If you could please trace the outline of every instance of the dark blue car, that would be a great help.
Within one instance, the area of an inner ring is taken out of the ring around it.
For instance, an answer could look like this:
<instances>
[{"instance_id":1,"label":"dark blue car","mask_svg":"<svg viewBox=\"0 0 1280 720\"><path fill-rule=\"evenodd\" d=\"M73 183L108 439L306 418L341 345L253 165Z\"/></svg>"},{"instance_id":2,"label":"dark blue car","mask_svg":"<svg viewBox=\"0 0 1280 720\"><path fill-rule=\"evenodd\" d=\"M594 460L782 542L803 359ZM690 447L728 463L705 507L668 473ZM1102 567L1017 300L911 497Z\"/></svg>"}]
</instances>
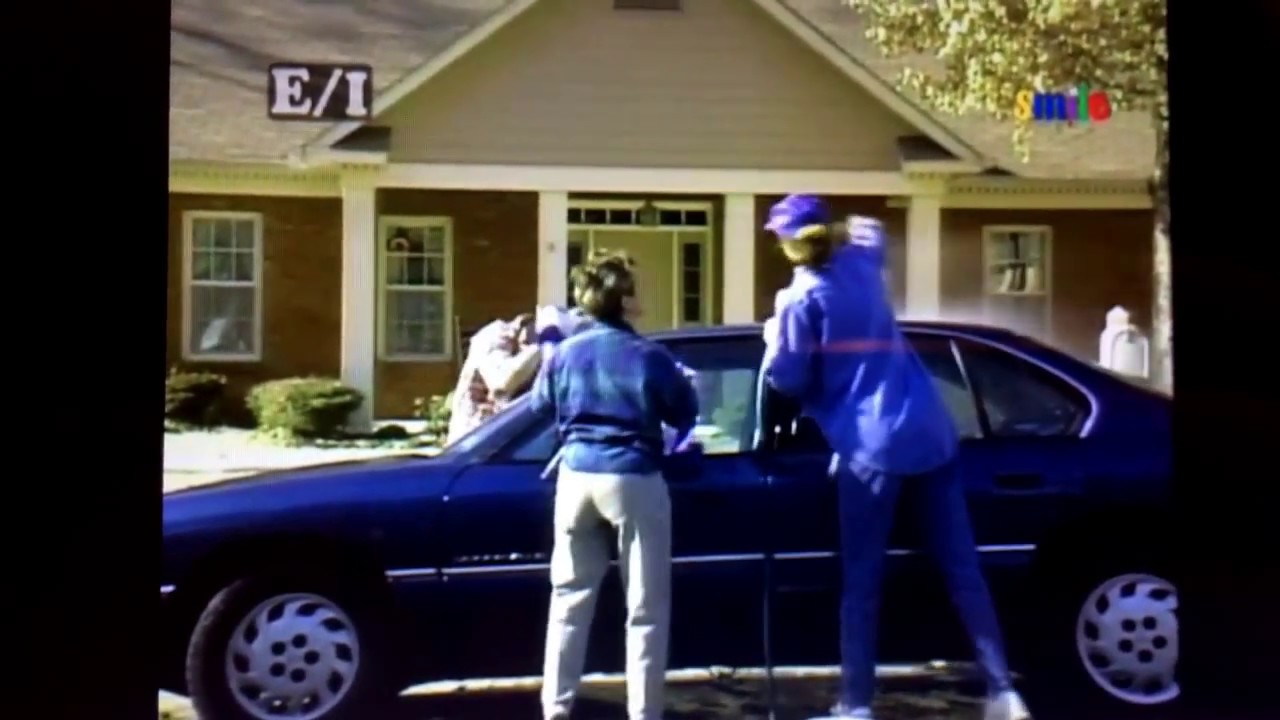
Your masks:
<instances>
[{"instance_id":1,"label":"dark blue car","mask_svg":"<svg viewBox=\"0 0 1280 720\"><path fill-rule=\"evenodd\" d=\"M372 460L266 474L169 494L164 501L163 597L169 688L191 694L203 719L368 716L366 704L414 683L436 679L540 674L547 601L553 483L540 475L558 445L555 428L517 404L437 456ZM909 322L903 326L943 392L964 439L959 457L975 531L1017 665L1026 677L1110 705L1106 718L1129 712L1160 714L1179 693L1173 675L1178 656L1177 595L1164 570L1171 465L1170 398L1005 330L969 325ZM766 660L762 621L768 597L771 659L775 665L835 665L838 580L835 486L827 477L828 450L816 428L758 382L763 345L758 325L674 332L655 336L698 373L704 459L669 470L674 518L673 620L669 667L758 667ZM882 661L968 660L969 649L922 548L907 492L892 541L882 616ZM622 665L622 602L615 576L603 588L587 671L619 671Z\"/></svg>"}]
</instances>

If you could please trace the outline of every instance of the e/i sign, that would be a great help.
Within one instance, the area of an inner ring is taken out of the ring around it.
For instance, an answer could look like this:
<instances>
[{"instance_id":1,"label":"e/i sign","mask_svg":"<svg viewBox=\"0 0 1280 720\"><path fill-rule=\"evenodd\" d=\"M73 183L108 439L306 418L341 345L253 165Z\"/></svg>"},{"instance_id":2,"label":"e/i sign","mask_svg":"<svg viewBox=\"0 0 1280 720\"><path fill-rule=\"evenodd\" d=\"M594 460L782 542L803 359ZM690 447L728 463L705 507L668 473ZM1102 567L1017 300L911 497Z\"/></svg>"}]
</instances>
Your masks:
<instances>
[{"instance_id":1,"label":"e/i sign","mask_svg":"<svg viewBox=\"0 0 1280 720\"><path fill-rule=\"evenodd\" d=\"M268 116L274 120L303 121L361 120L370 118L372 99L372 68L367 65L276 63L269 66L268 89Z\"/></svg>"}]
</instances>

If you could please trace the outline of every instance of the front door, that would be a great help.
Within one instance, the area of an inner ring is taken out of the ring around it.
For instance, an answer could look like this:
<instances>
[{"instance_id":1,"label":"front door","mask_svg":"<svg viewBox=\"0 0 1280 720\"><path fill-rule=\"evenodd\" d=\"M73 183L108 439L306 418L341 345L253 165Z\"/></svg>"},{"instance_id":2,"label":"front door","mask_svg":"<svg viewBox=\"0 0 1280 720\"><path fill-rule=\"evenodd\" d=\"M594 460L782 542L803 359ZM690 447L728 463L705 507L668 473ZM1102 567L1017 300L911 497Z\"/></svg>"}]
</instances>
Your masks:
<instances>
[{"instance_id":1,"label":"front door","mask_svg":"<svg viewBox=\"0 0 1280 720\"><path fill-rule=\"evenodd\" d=\"M633 323L640 333L669 329L675 325L673 287L675 276L675 261L669 230L627 229L604 229L593 232L592 242L595 248L628 253L634 261L637 286L637 293L643 314Z\"/></svg>"},{"instance_id":2,"label":"front door","mask_svg":"<svg viewBox=\"0 0 1280 720\"><path fill-rule=\"evenodd\" d=\"M568 265L570 270L585 260L592 252L604 250L625 252L634 260L643 315L635 324L640 333L712 323L711 237L711 204L703 202L669 202L573 200L569 212Z\"/></svg>"}]
</instances>

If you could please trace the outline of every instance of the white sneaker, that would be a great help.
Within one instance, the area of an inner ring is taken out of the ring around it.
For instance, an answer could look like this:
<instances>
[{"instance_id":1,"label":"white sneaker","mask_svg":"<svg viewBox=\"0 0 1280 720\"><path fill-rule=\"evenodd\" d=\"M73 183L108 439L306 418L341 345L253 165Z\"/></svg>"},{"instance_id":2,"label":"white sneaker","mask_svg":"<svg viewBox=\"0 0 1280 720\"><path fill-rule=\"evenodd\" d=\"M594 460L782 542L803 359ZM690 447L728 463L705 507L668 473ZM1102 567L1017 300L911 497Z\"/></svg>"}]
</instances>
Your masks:
<instances>
[{"instance_id":1,"label":"white sneaker","mask_svg":"<svg viewBox=\"0 0 1280 720\"><path fill-rule=\"evenodd\" d=\"M810 720L874 720L870 708L862 707L850 708L839 704L831 708L829 715L811 718Z\"/></svg>"},{"instance_id":2,"label":"white sneaker","mask_svg":"<svg viewBox=\"0 0 1280 720\"><path fill-rule=\"evenodd\" d=\"M1018 693L1012 690L1002 692L987 702L984 715L984 720L1031 720L1031 715L1025 704Z\"/></svg>"}]
</instances>

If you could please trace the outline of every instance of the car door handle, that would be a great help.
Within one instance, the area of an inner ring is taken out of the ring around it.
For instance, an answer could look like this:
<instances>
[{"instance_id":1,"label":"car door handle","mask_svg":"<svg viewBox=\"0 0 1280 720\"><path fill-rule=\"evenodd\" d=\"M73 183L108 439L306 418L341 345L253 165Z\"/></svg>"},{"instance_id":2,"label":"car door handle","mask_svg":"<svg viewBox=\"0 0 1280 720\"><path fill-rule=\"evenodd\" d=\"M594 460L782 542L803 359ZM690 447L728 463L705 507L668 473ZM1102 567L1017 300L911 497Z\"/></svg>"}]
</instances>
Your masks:
<instances>
[{"instance_id":1,"label":"car door handle","mask_svg":"<svg viewBox=\"0 0 1280 720\"><path fill-rule=\"evenodd\" d=\"M1043 488L1046 482L1042 474L1031 473L1007 473L994 476L994 486L998 489L1012 491L1031 491Z\"/></svg>"}]
</instances>

